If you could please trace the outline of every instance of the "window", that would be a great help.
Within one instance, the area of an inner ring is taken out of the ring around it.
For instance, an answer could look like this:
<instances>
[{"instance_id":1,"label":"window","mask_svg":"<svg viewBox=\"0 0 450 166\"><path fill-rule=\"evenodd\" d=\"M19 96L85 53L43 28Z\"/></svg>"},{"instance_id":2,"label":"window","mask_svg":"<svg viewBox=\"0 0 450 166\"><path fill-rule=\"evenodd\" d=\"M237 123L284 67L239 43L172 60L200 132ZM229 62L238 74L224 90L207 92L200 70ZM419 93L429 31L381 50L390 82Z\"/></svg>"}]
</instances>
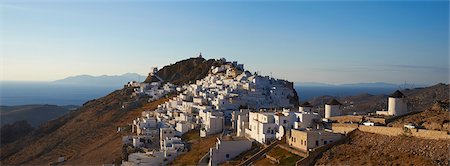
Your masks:
<instances>
[{"instance_id":1,"label":"window","mask_svg":"<svg viewBox=\"0 0 450 166\"><path fill-rule=\"evenodd\" d=\"M319 147L319 141L317 139L315 143L317 147L318 145Z\"/></svg>"},{"instance_id":2,"label":"window","mask_svg":"<svg viewBox=\"0 0 450 166\"><path fill-rule=\"evenodd\" d=\"M286 124L286 120L283 120L283 124Z\"/></svg>"},{"instance_id":3,"label":"window","mask_svg":"<svg viewBox=\"0 0 450 166\"><path fill-rule=\"evenodd\" d=\"M229 154L226 154L226 158L229 158Z\"/></svg>"},{"instance_id":4,"label":"window","mask_svg":"<svg viewBox=\"0 0 450 166\"><path fill-rule=\"evenodd\" d=\"M327 144L327 141L324 141L324 144Z\"/></svg>"}]
</instances>

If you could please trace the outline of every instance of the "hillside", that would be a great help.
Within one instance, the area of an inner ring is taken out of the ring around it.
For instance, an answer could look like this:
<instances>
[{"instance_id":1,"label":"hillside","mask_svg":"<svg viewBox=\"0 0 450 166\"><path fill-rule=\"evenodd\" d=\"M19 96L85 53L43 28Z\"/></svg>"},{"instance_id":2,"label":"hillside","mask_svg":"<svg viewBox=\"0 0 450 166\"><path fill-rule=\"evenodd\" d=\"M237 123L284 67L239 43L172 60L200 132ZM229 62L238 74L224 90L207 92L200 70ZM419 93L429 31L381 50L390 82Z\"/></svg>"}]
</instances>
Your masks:
<instances>
[{"instance_id":1,"label":"hillside","mask_svg":"<svg viewBox=\"0 0 450 166\"><path fill-rule=\"evenodd\" d=\"M395 121L388 124L388 126L399 127L401 127L406 124L411 123L421 126L424 128L431 130L438 130L450 132L450 127L449 100L441 102L441 101L436 102L431 108L427 109L424 111L416 114L405 116L395 120Z\"/></svg>"},{"instance_id":2,"label":"hillside","mask_svg":"<svg viewBox=\"0 0 450 166\"><path fill-rule=\"evenodd\" d=\"M388 136L362 132L358 130L350 134L350 138L346 143L332 147L330 150L326 151L316 163L316 165L449 165L448 154L450 145L450 141L444 140L437 140L421 139L413 137L399 136Z\"/></svg>"},{"instance_id":3,"label":"hillside","mask_svg":"<svg viewBox=\"0 0 450 166\"><path fill-rule=\"evenodd\" d=\"M191 59L182 60L173 64L164 67L157 72L157 75L165 81L173 83L177 85L181 85L189 83L204 78L208 73L212 66L219 66L225 63L225 62L218 60L211 59L207 60L203 58L189 58ZM150 81L151 77L147 77L146 82Z\"/></svg>"},{"instance_id":4,"label":"hillside","mask_svg":"<svg viewBox=\"0 0 450 166\"><path fill-rule=\"evenodd\" d=\"M421 88L409 89L401 90L402 93L405 94L409 101L411 110L416 111L423 111L433 106L434 103L438 101L443 101L449 98L449 85L443 84L438 84L429 87ZM373 95L365 93L359 95L342 97L336 98L345 106L349 106L352 102L353 107L347 107L344 111L345 113L360 112L375 112L376 110L387 109L387 100L389 94L381 95ZM318 97L308 101L315 106L323 109L323 104L329 101L333 96L324 96Z\"/></svg>"},{"instance_id":5,"label":"hillside","mask_svg":"<svg viewBox=\"0 0 450 166\"><path fill-rule=\"evenodd\" d=\"M0 132L0 145L6 144L22 138L24 136L28 134L34 130L35 129L26 122L28 121L18 121L11 124L7 124L1 127Z\"/></svg>"},{"instance_id":6,"label":"hillside","mask_svg":"<svg viewBox=\"0 0 450 166\"><path fill-rule=\"evenodd\" d=\"M165 101L164 99L142 105L143 101L134 101L128 97L131 93L131 89L118 90L102 98L85 103L81 108L62 117L47 123L37 129L19 141L3 146L1 152L1 159L3 164L33 164L47 164L55 161L60 156L64 156L68 160L66 164L98 164L118 162L121 156L121 135L116 132L118 126L125 126L136 117L145 109L154 109L159 104ZM125 102L132 102L124 109L121 108L121 104Z\"/></svg>"},{"instance_id":7,"label":"hillside","mask_svg":"<svg viewBox=\"0 0 450 166\"><path fill-rule=\"evenodd\" d=\"M69 112L70 110L70 106L65 106L67 107L62 106L52 105L22 105L18 106L0 106L1 127L6 124L11 124L15 122L24 120L28 122L31 126L36 127L43 123L48 121L59 117Z\"/></svg>"}]
</instances>

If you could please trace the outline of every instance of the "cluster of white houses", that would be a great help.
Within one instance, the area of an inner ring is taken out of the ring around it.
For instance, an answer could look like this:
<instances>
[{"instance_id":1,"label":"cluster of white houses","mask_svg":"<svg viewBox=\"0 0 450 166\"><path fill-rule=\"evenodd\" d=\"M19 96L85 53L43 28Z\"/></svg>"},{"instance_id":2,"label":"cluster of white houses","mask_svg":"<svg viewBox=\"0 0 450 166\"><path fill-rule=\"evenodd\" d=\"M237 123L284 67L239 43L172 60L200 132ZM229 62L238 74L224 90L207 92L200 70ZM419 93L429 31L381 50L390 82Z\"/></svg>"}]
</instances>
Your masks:
<instances>
[{"instance_id":1,"label":"cluster of white houses","mask_svg":"<svg viewBox=\"0 0 450 166\"><path fill-rule=\"evenodd\" d=\"M171 162L179 155L187 151L186 145L181 139L181 135L193 129L199 129L201 138L214 134L223 134L217 141L216 145L209 150L209 165L216 165L232 159L241 153L250 149L253 141L266 144L276 140L285 140L291 146L300 150L307 151L339 140L344 136L338 133L333 133L327 120L330 117L343 115L341 103L334 99L325 104L324 117L313 111L310 103L306 102L297 108L289 102L294 93L292 86L286 81L252 74L244 70L243 65L235 62L231 62L224 65L212 68L207 76L193 84L176 87L169 83L163 84L163 80L156 75L156 67L149 73L155 79L150 83L141 83L131 82L128 86L135 87L135 96L147 94L153 101L175 90L179 93L168 101L160 105L153 111L144 111L141 117L133 120L132 127L133 136L123 136L123 143L142 151L129 154L127 159L123 161L123 165L165 165ZM389 109L386 114L391 115L403 114L406 107L402 101L403 95L396 92L389 99Z\"/></svg>"},{"instance_id":2,"label":"cluster of white houses","mask_svg":"<svg viewBox=\"0 0 450 166\"><path fill-rule=\"evenodd\" d=\"M173 92L176 90L176 86L170 83L164 83L163 85L164 80L156 74L158 70L158 68L154 67L150 69L149 75L150 79L150 83L141 82L141 83L134 81L129 82L126 86L127 87L133 87L134 92L133 92L131 97L139 96L143 96L145 95L149 97L148 101L150 102L160 98L164 96L169 93Z\"/></svg>"}]
</instances>

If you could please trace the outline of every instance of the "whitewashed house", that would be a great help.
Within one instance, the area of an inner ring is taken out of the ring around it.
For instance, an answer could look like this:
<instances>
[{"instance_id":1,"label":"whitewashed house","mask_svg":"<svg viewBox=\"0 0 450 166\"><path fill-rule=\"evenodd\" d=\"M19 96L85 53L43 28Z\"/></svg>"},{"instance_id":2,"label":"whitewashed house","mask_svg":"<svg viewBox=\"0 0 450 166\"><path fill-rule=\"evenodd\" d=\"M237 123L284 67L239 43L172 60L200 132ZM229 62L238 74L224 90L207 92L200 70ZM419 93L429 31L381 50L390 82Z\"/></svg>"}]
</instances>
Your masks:
<instances>
[{"instance_id":1,"label":"whitewashed house","mask_svg":"<svg viewBox=\"0 0 450 166\"><path fill-rule=\"evenodd\" d=\"M279 126L275 123L275 117L274 119L275 113L273 112L249 112L249 124L248 128L245 129L245 133L247 137L251 138L261 143L265 143L275 139L275 135L277 131Z\"/></svg>"},{"instance_id":2,"label":"whitewashed house","mask_svg":"<svg viewBox=\"0 0 450 166\"><path fill-rule=\"evenodd\" d=\"M219 133L223 131L224 123L224 117L222 112L214 111L200 111L199 114L200 119L201 123L200 135L201 137L205 137L208 135L215 134Z\"/></svg>"},{"instance_id":3,"label":"whitewashed house","mask_svg":"<svg viewBox=\"0 0 450 166\"><path fill-rule=\"evenodd\" d=\"M217 141L215 146L211 148L210 149L209 153L210 157L209 164L211 166L216 166L219 164L232 159L238 156L242 153L246 151L251 149L252 145L252 141L249 140L242 137L236 137L226 136L222 139L217 138Z\"/></svg>"}]
</instances>

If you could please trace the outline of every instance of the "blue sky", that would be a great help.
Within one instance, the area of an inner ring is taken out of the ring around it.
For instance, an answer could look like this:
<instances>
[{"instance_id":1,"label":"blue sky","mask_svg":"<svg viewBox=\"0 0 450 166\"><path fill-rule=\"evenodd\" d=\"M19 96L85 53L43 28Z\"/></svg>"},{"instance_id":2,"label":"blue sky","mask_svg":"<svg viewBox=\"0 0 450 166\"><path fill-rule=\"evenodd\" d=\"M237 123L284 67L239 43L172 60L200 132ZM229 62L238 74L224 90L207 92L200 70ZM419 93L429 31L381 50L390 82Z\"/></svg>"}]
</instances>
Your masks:
<instances>
[{"instance_id":1,"label":"blue sky","mask_svg":"<svg viewBox=\"0 0 450 166\"><path fill-rule=\"evenodd\" d=\"M115 1L1 1L0 6L1 19L0 23L1 33L0 46L2 58L2 80L20 80L49 81L80 74L101 75L115 75L131 72L146 74L151 66L161 67L180 60L195 56L201 51L205 58L217 58L224 57L229 60L236 60L244 64L247 69L297 82L350 83L361 82L378 82L430 84L449 81L449 3L445 1L422 2L418 1L411 2L403 1L392 2L380 1L343 1L335 2L329 1L313 2L309 1L287 2L196 1L184 2L128 1L123 2Z\"/></svg>"}]
</instances>

